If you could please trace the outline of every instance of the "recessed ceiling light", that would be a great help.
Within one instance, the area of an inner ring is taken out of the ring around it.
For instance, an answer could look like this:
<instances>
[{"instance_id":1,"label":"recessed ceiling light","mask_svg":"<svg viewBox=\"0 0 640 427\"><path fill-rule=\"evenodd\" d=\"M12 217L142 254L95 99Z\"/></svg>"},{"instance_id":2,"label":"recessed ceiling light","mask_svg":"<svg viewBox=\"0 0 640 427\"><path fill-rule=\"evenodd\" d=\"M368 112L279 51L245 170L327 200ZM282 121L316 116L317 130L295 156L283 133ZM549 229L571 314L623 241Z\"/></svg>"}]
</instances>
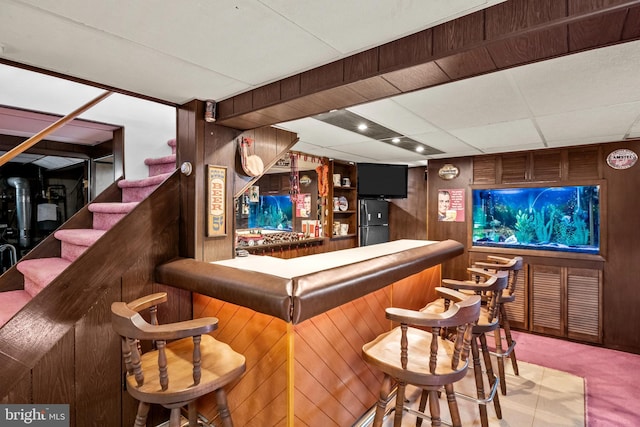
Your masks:
<instances>
[{"instance_id":1,"label":"recessed ceiling light","mask_svg":"<svg viewBox=\"0 0 640 427\"><path fill-rule=\"evenodd\" d=\"M357 130L363 131L367 129L369 127L366 124L362 123L363 124L359 124L357 128L359 129Z\"/></svg>"},{"instance_id":2,"label":"recessed ceiling light","mask_svg":"<svg viewBox=\"0 0 640 427\"><path fill-rule=\"evenodd\" d=\"M420 146L418 146L417 148L416 146L416 151L418 152L422 152L424 151L424 147Z\"/></svg>"},{"instance_id":3,"label":"recessed ceiling light","mask_svg":"<svg viewBox=\"0 0 640 427\"><path fill-rule=\"evenodd\" d=\"M391 140L391 141L396 144L400 142L400 138L396 137Z\"/></svg>"}]
</instances>

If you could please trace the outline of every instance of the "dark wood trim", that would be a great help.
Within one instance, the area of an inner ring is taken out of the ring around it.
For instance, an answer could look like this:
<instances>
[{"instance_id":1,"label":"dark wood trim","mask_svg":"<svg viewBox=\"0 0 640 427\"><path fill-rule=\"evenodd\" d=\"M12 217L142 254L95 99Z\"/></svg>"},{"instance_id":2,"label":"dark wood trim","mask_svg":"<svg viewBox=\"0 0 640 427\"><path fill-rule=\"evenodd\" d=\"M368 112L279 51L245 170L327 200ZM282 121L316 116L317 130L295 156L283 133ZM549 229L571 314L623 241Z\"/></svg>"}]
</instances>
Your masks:
<instances>
[{"instance_id":1,"label":"dark wood trim","mask_svg":"<svg viewBox=\"0 0 640 427\"><path fill-rule=\"evenodd\" d=\"M581 51L630 41L640 37L637 27L640 0L608 2L596 1L511 0L383 45L287 78L221 101L218 105L218 124L245 130L309 116L330 110L354 105L511 67L544 60Z\"/></svg>"},{"instance_id":2,"label":"dark wood trim","mask_svg":"<svg viewBox=\"0 0 640 427\"><path fill-rule=\"evenodd\" d=\"M112 148L113 162L113 166L114 180L118 180L119 178L124 177L125 166L124 145L125 144L124 137L124 128L121 128L115 131L114 131Z\"/></svg>"}]
</instances>

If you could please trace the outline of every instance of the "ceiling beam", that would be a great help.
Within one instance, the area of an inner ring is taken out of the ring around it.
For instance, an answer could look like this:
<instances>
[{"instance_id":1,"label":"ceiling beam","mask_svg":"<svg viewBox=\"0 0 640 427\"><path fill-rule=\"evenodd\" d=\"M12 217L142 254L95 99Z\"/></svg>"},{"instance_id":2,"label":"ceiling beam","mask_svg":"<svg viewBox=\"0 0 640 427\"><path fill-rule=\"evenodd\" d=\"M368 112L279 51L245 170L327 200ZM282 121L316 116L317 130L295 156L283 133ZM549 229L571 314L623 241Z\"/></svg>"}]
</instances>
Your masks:
<instances>
[{"instance_id":1,"label":"ceiling beam","mask_svg":"<svg viewBox=\"0 0 640 427\"><path fill-rule=\"evenodd\" d=\"M606 2L598 0L511 0L400 39L266 85L218 102L217 109L217 124L245 130L266 126L360 104L492 72L597 48L640 39L640 1L613 0Z\"/></svg>"}]
</instances>

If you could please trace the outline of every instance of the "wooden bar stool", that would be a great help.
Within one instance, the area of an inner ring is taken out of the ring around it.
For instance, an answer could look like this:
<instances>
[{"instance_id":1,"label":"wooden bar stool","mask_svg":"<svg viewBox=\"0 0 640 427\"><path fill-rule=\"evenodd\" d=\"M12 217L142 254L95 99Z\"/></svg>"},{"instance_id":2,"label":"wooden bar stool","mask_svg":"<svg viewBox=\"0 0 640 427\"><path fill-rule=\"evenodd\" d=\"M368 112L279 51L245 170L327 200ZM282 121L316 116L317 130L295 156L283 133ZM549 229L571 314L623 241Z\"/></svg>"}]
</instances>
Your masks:
<instances>
[{"instance_id":1,"label":"wooden bar stool","mask_svg":"<svg viewBox=\"0 0 640 427\"><path fill-rule=\"evenodd\" d=\"M482 279L467 281L461 281L449 279L444 279L442 283L444 287L461 291L470 292L480 297L483 302L478 320L473 326L472 331L471 352L473 361L474 375L476 384L477 398L468 398L478 403L482 427L488 427L488 416L486 406L489 402L493 402L497 418L502 420L502 415L499 396L496 392L501 379L494 375L490 353L488 349L485 334L499 328L498 302L508 282L508 272L502 272L490 273L482 269L468 268L469 273ZM424 307L421 311L428 313L439 313L448 309L450 302L447 298L440 298ZM491 391L485 395L482 368L480 358L480 351L482 352L489 385Z\"/></svg>"},{"instance_id":2,"label":"wooden bar stool","mask_svg":"<svg viewBox=\"0 0 640 427\"><path fill-rule=\"evenodd\" d=\"M501 271L507 271L509 274L509 282L499 301L499 323L504 332L507 345L507 349L503 351L502 346L502 336L500 327L494 331L496 351L494 355L498 356L498 367L500 379L501 393L505 396L507 391L506 385L503 359L507 357L511 359L513 370L515 375L519 375L519 372L515 350L516 343L513 339L511 333L511 328L508 315L505 304L515 301L516 296L515 292L519 273L523 266L523 259L519 256L510 258L495 256L487 256L486 261L479 261L474 263L474 267L485 269L490 272Z\"/></svg>"},{"instance_id":3,"label":"wooden bar stool","mask_svg":"<svg viewBox=\"0 0 640 427\"><path fill-rule=\"evenodd\" d=\"M223 427L229 427L233 425L227 405L224 386L240 377L245 372L245 358L226 344L218 341L207 334L217 328L218 319L209 317L162 325L157 324L157 304L167 302L167 294L163 292L147 296L128 303L114 302L111 307L112 313L112 328L122 337L122 351L126 369L126 387L130 395L139 401L138 410L134 426L146 426L146 420L151 404L160 404L171 410L170 419L170 427L178 427L180 423L180 407L188 406L189 427L197 426L197 416L196 399L208 393L215 392ZM154 350L142 352L140 341L153 341ZM146 309L150 311L151 325L138 313Z\"/></svg>"},{"instance_id":4,"label":"wooden bar stool","mask_svg":"<svg viewBox=\"0 0 640 427\"><path fill-rule=\"evenodd\" d=\"M386 318L401 324L395 329L379 336L362 347L362 354L365 361L385 373L374 418L373 426L378 427L382 425L394 381L397 385L394 421L394 427L401 427L403 412L409 412L419 417L419 422L424 418L431 418L433 427L441 425L438 394L444 387L452 420L454 426L461 426L461 421L454 391L453 384L465 377L468 365L468 357L473 325L478 320L481 300L479 296L467 296L456 291L439 287L435 290L442 297L452 301L447 311L435 314L397 308L386 308ZM421 406L421 411L416 411L404 406L406 384L422 388L429 401L430 416L423 412L426 405ZM455 328L457 335L455 343L442 338L440 332L441 328ZM419 329L424 327L431 328L431 331Z\"/></svg>"}]
</instances>

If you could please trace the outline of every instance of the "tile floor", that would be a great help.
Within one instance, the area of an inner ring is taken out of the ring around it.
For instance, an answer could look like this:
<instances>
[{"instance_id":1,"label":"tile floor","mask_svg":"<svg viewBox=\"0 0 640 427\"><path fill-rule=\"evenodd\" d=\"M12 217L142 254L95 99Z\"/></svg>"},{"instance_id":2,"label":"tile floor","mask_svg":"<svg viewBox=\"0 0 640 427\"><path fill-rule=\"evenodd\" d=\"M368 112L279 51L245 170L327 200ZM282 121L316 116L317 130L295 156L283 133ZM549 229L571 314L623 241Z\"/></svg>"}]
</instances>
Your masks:
<instances>
[{"instance_id":1,"label":"tile floor","mask_svg":"<svg viewBox=\"0 0 640 427\"><path fill-rule=\"evenodd\" d=\"M518 361L520 376L514 376L509 362L506 367L507 396L499 395L503 416L502 421L496 418L493 403L487 404L490 427L559 427L563 426L585 427L585 409L584 392L585 384L583 378L559 371ZM458 397L458 403L460 410L463 426L481 426L477 404ZM455 385L456 392L475 396L475 383L473 377L473 370L470 368L466 378ZM450 425L449 411L443 394L440 404L443 423ZM402 426L415 426L416 417L405 413ZM408 389L407 397L414 402L419 399L419 391ZM393 426L393 413L385 420L384 427ZM430 426L430 420L423 420L423 426ZM485 391L489 387L485 384Z\"/></svg>"}]
</instances>

